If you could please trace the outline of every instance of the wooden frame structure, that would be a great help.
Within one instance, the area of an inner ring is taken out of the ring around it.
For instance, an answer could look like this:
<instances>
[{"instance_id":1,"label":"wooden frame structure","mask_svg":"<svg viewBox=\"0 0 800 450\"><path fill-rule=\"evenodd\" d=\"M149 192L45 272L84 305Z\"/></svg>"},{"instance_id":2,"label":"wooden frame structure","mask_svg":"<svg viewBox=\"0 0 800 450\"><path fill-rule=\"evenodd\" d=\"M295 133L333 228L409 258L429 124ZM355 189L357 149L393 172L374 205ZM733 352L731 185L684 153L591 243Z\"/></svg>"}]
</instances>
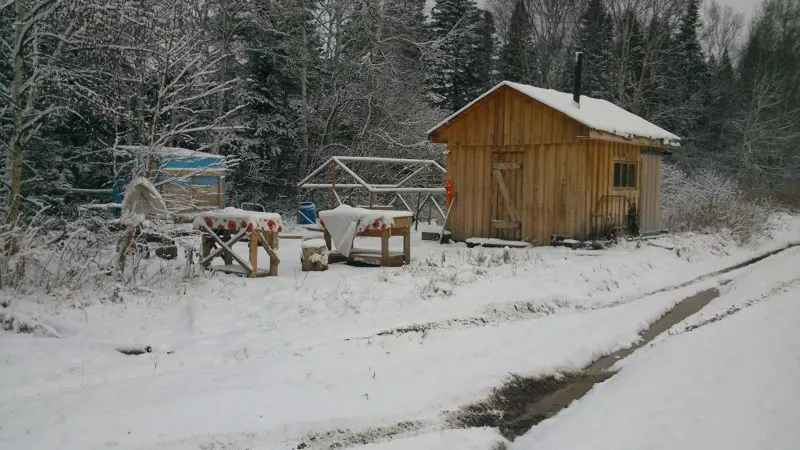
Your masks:
<instances>
[{"instance_id":1,"label":"wooden frame structure","mask_svg":"<svg viewBox=\"0 0 800 450\"><path fill-rule=\"evenodd\" d=\"M349 195L342 198L339 191L348 190L360 190L369 192L369 204L363 207L370 209L394 209L395 202L399 202L403 208L413 213L413 220L418 219L420 213L425 205L433 206L443 220L446 215L440 203L434 198L434 194L445 194L444 179L441 187L415 186L411 183L427 170L442 174L443 178L447 171L434 160L369 157L333 156L313 171L297 184L298 191L298 208L305 195L312 191L322 189L330 191L339 205L343 204L348 200ZM395 184L379 184L369 183L350 167L347 163L390 164L400 166L404 171L411 172ZM330 170L331 176L330 183L311 183L312 179L322 173L326 168ZM420 194L417 200L416 208L412 208L404 195L412 193ZM350 177L356 182L338 183L339 170ZM380 194L391 195L391 200L385 205L378 205L378 198Z\"/></svg>"},{"instance_id":2,"label":"wooden frame structure","mask_svg":"<svg viewBox=\"0 0 800 450\"><path fill-rule=\"evenodd\" d=\"M248 233L247 228L240 228L232 230L227 229L214 231L203 223L199 226L202 231L202 251L201 266L218 271L248 276L252 278L256 277L277 276L280 259L275 251L278 247L278 232L257 230ZM249 234L249 257L247 261L232 249L234 244L242 239ZM260 245L270 257L270 266L269 271L258 270L258 250ZM212 260L217 256L221 256L225 262L224 266L209 267ZM236 261L239 267L232 264Z\"/></svg>"},{"instance_id":3,"label":"wooden frame structure","mask_svg":"<svg viewBox=\"0 0 800 450\"><path fill-rule=\"evenodd\" d=\"M348 261L355 261L378 262L380 266L397 267L409 264L411 259L411 233L412 217L395 217L392 226L382 230L365 230L359 235L362 237L377 237L381 239L381 248L380 252L369 249L363 249L353 248L348 257L332 250L332 246L331 237L327 230L323 228L324 234L324 239L329 252L329 263ZM391 252L389 249L389 239L393 236L403 236L403 253Z\"/></svg>"}]
</instances>

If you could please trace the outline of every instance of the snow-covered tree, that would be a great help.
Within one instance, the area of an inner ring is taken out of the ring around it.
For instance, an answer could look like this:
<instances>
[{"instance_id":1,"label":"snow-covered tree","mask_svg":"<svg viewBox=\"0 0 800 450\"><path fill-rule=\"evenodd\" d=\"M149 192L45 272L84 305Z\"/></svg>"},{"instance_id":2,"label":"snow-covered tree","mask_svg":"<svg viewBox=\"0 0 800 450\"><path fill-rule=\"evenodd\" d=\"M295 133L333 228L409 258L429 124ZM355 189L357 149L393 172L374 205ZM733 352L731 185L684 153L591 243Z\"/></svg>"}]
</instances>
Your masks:
<instances>
[{"instance_id":1,"label":"snow-covered tree","mask_svg":"<svg viewBox=\"0 0 800 450\"><path fill-rule=\"evenodd\" d=\"M480 63L479 59L484 55L483 46L481 42L481 13L473 0L441 0L436 3L431 12L431 36L438 40L438 50L430 61L428 78L433 104L446 110L456 111L473 99L481 90L480 76L475 73L474 69Z\"/></svg>"},{"instance_id":2,"label":"snow-covered tree","mask_svg":"<svg viewBox=\"0 0 800 450\"><path fill-rule=\"evenodd\" d=\"M479 94L488 89L495 84L496 74L496 55L497 51L496 30L492 13L489 11L481 11L481 26L479 30L480 34L480 46L476 50L474 59L475 63L476 83L476 90Z\"/></svg>"},{"instance_id":3,"label":"snow-covered tree","mask_svg":"<svg viewBox=\"0 0 800 450\"><path fill-rule=\"evenodd\" d=\"M611 99L613 90L612 76L613 58L613 23L603 0L589 0L585 9L581 15L577 26L574 50L582 52L584 56L582 83L582 92L591 97L606 99Z\"/></svg>"},{"instance_id":4,"label":"snow-covered tree","mask_svg":"<svg viewBox=\"0 0 800 450\"><path fill-rule=\"evenodd\" d=\"M510 18L509 28L506 37L506 42L503 47L500 61L502 77L507 80L518 82L530 82L532 75L533 67L532 54L533 46L531 42L531 22L525 4L525 0L517 0L512 14Z\"/></svg>"}]
</instances>

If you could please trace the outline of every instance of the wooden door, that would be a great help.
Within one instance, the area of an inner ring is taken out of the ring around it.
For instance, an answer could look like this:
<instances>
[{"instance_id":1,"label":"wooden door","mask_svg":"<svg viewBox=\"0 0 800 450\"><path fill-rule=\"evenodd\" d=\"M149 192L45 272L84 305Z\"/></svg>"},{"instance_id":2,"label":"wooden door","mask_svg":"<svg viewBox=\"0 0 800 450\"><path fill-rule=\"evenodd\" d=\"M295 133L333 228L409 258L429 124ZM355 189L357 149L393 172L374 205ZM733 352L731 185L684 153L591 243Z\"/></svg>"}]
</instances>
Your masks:
<instances>
[{"instance_id":1,"label":"wooden door","mask_svg":"<svg viewBox=\"0 0 800 450\"><path fill-rule=\"evenodd\" d=\"M650 234L660 232L662 228L661 222L660 203L661 161L661 154L654 152L647 152L643 151L641 155L641 169L640 184L641 188L640 201L640 234Z\"/></svg>"},{"instance_id":2,"label":"wooden door","mask_svg":"<svg viewBox=\"0 0 800 450\"><path fill-rule=\"evenodd\" d=\"M523 220L521 215L523 176L522 164L523 152L492 153L491 182L491 237L509 240L520 240Z\"/></svg>"}]
</instances>

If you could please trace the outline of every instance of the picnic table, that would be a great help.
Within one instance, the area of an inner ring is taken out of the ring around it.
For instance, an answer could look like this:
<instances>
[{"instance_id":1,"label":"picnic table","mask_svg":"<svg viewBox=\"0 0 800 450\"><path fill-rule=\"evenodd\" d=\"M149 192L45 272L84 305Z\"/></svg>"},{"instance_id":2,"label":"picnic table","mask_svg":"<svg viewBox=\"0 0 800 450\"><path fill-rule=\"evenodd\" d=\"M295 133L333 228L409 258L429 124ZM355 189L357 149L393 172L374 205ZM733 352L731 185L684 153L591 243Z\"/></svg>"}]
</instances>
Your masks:
<instances>
[{"instance_id":1,"label":"picnic table","mask_svg":"<svg viewBox=\"0 0 800 450\"><path fill-rule=\"evenodd\" d=\"M202 238L202 255L201 264L205 267L213 270L253 277L277 276L280 259L277 253L279 240L279 234L284 228L279 214L245 210L229 207L221 210L204 212L196 216L193 223L194 227L203 231ZM249 257L244 257L236 253L233 249L233 245L246 237L249 242ZM270 260L270 267L268 271L258 269L258 254L259 246L265 250ZM219 255L226 264L222 266L210 266L211 261ZM233 261L239 264L234 266Z\"/></svg>"},{"instance_id":2,"label":"picnic table","mask_svg":"<svg viewBox=\"0 0 800 450\"><path fill-rule=\"evenodd\" d=\"M330 252L329 261L334 262L348 260L356 260L370 262L376 262L382 266L401 266L410 262L411 256L410 234L413 214L409 211L377 210L351 207L347 205L341 205L335 209L319 212L320 224L323 229L326 245ZM376 237L381 239L381 250L358 248L353 247L355 237ZM403 236L403 252L389 251L389 239L393 236Z\"/></svg>"}]
</instances>

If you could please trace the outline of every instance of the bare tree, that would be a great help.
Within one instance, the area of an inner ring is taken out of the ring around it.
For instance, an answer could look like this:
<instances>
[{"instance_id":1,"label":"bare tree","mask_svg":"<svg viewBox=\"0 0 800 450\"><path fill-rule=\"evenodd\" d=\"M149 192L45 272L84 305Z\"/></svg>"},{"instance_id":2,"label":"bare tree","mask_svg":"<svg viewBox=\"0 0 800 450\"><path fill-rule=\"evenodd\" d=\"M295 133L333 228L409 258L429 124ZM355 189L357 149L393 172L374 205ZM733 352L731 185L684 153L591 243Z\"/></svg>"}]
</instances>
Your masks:
<instances>
[{"instance_id":1,"label":"bare tree","mask_svg":"<svg viewBox=\"0 0 800 450\"><path fill-rule=\"evenodd\" d=\"M753 89L749 98L738 107L731 122L731 131L736 134L735 146L721 156L728 167L735 168L737 177L749 188L776 189L783 183L791 184L800 170L800 155L795 147L800 140L800 130L796 127L800 117L800 111L783 111L784 91L782 80L778 79L775 74L762 74Z\"/></svg>"},{"instance_id":2,"label":"bare tree","mask_svg":"<svg viewBox=\"0 0 800 450\"><path fill-rule=\"evenodd\" d=\"M4 142L5 164L2 178L3 188L8 191L4 207L5 223L12 226L18 222L23 195L23 170L29 145L36 139L44 123L56 115L71 112L70 104L63 94L63 90L77 92L81 90L81 78L91 76L87 71L74 70L65 63L66 55L82 48L86 21L81 17L92 9L92 5L79 0L42 0L36 1L10 0L0 6L4 12L13 7L14 12L14 28L10 40L0 42L11 61L12 75L9 86L3 86L2 92L8 103L0 112L7 138ZM90 91L80 95L91 95Z\"/></svg>"},{"instance_id":3,"label":"bare tree","mask_svg":"<svg viewBox=\"0 0 800 450\"><path fill-rule=\"evenodd\" d=\"M742 14L738 13L730 6L726 6L720 5L717 1L713 0L706 4L704 11L703 23L704 27L701 37L701 41L707 56L711 57L718 61L722 58L723 53L727 52L732 55L737 55L742 30L744 22L744 18Z\"/></svg>"}]
</instances>

